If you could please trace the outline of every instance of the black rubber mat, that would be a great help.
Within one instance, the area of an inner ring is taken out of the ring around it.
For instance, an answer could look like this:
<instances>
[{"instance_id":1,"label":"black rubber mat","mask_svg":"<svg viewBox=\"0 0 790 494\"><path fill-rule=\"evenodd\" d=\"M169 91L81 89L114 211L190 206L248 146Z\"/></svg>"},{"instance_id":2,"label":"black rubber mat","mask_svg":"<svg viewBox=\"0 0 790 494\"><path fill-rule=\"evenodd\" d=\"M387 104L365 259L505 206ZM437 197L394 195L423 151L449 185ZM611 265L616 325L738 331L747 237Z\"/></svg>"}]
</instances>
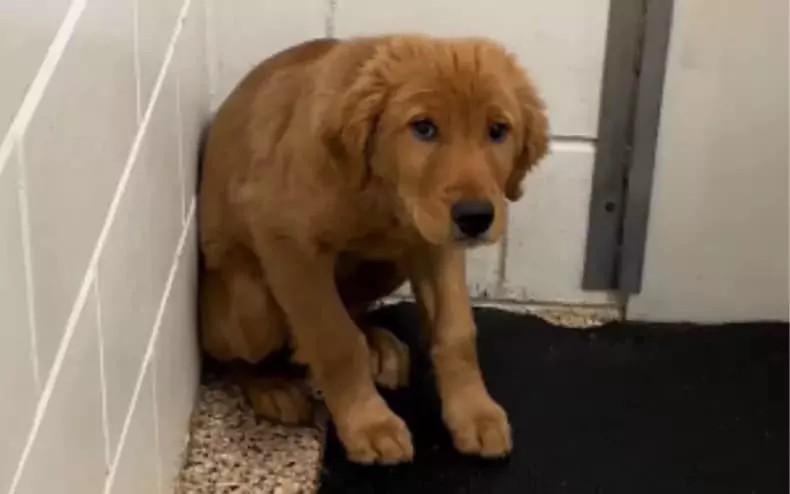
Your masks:
<instances>
[{"instance_id":1,"label":"black rubber mat","mask_svg":"<svg viewBox=\"0 0 790 494\"><path fill-rule=\"evenodd\" d=\"M554 327L535 317L481 308L477 313L481 365L492 396L508 411L514 433L514 452L507 461L489 462L462 457L454 451L440 419L437 400L424 352L415 351L411 389L385 394L385 398L410 427L415 440L415 463L394 467L361 467L348 462L331 426L324 454L320 493L432 493L475 493L672 494L689 493L788 494L788 324L736 324L716 327L612 323L591 331ZM387 307L371 316L413 345L417 318L411 304Z\"/></svg>"}]
</instances>

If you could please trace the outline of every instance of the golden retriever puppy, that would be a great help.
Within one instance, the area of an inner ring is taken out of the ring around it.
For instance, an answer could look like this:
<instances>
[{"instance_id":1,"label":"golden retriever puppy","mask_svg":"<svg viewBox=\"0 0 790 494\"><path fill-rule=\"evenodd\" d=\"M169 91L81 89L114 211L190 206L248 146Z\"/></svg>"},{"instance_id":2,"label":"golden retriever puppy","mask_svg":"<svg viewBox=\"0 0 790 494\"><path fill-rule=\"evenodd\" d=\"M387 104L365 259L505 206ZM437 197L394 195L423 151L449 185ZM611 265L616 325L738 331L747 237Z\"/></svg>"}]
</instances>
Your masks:
<instances>
[{"instance_id":1,"label":"golden retriever puppy","mask_svg":"<svg viewBox=\"0 0 790 494\"><path fill-rule=\"evenodd\" d=\"M199 197L200 231L204 268L201 301L201 342L206 353L219 361L260 362L285 347L293 348L295 361L306 364L313 381L323 395L350 461L392 464L413 459L411 436L403 421L388 408L375 385L403 386L408 357L399 341L386 331L360 328L359 317L374 302L409 280L416 296L428 338L446 424L459 451L491 458L509 454L512 439L506 413L487 393L476 358L476 331L465 283L464 249L499 240L506 222L508 201L520 198L523 177L547 151L547 122L543 104L527 74L501 46L487 39L439 39L415 34L338 40L320 39L294 46L263 61L242 80L220 108L207 134ZM290 424L310 419L310 402L296 379L248 374L239 380L258 414Z\"/></svg>"}]
</instances>

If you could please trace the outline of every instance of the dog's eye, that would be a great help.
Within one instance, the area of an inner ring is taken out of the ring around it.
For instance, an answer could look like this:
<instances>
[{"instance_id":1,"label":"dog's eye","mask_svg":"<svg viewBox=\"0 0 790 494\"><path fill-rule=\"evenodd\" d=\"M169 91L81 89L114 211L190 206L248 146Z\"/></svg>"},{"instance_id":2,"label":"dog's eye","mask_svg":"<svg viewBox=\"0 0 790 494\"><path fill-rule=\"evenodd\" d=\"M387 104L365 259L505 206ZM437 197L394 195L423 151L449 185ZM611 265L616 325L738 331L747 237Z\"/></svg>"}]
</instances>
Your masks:
<instances>
[{"instance_id":1,"label":"dog's eye","mask_svg":"<svg viewBox=\"0 0 790 494\"><path fill-rule=\"evenodd\" d=\"M494 142L500 142L504 140L507 136L509 131L507 124L501 123L494 123L489 126L488 130L489 138Z\"/></svg>"},{"instance_id":2,"label":"dog's eye","mask_svg":"<svg viewBox=\"0 0 790 494\"><path fill-rule=\"evenodd\" d=\"M412 131L416 138L423 141L432 141L436 139L438 133L438 129L431 119L421 119L411 122L411 127Z\"/></svg>"}]
</instances>

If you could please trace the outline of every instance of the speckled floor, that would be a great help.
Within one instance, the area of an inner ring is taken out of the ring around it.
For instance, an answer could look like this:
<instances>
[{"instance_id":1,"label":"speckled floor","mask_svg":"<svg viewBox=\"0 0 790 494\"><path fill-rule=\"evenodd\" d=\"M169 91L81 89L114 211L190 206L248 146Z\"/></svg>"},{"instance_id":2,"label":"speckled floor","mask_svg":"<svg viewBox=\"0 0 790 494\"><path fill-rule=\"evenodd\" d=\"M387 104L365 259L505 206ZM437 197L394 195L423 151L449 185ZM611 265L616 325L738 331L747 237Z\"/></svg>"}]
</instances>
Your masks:
<instances>
[{"instance_id":1,"label":"speckled floor","mask_svg":"<svg viewBox=\"0 0 790 494\"><path fill-rule=\"evenodd\" d=\"M238 387L224 379L209 376L201 386L197 407L193 413L191 436L182 471L177 483L176 494L218 494L222 493L247 494L304 494L314 492L321 453L323 430L322 426L294 428L271 424L265 421L257 420ZM324 423L319 413L318 423Z\"/></svg>"},{"instance_id":2,"label":"speckled floor","mask_svg":"<svg viewBox=\"0 0 790 494\"><path fill-rule=\"evenodd\" d=\"M186 452L183 469L177 483L176 494L219 494L223 493L246 494L306 494L315 492L321 459L326 413L319 408L316 427L289 428L257 420L238 387L224 379L208 376L200 389L198 404L193 414L191 438ZM592 327L617 317L616 311L604 311L579 308L533 307L522 308L556 324L575 327Z\"/></svg>"}]
</instances>

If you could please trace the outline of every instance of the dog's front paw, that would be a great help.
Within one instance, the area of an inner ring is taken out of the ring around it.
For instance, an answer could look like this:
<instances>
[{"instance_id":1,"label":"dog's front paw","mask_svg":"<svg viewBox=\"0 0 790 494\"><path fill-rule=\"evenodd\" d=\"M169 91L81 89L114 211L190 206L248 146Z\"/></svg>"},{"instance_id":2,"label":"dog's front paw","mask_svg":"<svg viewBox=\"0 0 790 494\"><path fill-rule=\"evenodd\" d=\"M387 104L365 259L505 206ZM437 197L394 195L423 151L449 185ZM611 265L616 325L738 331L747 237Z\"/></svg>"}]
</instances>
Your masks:
<instances>
[{"instance_id":1,"label":"dog's front paw","mask_svg":"<svg viewBox=\"0 0 790 494\"><path fill-rule=\"evenodd\" d=\"M380 400L376 400L353 412L353 417L346 421L344 426L338 425L338 435L346 450L347 456L350 461L363 464L371 464L376 463L389 465L407 462L412 460L414 454L411 435L405 423L396 415Z\"/></svg>"},{"instance_id":2,"label":"dog's front paw","mask_svg":"<svg viewBox=\"0 0 790 494\"><path fill-rule=\"evenodd\" d=\"M481 456L485 458L499 458L506 457L512 451L512 439L510 427L506 412L495 402L490 397L486 396L475 399L458 399L446 408L444 420L452 436L455 448L462 453Z\"/></svg>"}]
</instances>

